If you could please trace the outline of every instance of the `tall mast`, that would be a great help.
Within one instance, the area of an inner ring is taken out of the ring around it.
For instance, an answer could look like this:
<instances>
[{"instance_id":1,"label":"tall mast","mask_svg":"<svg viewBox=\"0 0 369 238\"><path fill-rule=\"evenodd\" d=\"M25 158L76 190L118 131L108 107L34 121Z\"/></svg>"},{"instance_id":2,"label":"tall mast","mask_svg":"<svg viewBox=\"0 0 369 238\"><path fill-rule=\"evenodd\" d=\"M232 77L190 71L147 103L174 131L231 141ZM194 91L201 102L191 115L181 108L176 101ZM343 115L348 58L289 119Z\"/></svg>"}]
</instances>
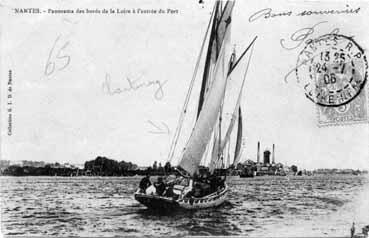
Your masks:
<instances>
[{"instance_id":1,"label":"tall mast","mask_svg":"<svg viewBox=\"0 0 369 238\"><path fill-rule=\"evenodd\" d=\"M257 149L257 162L259 165L260 161L260 143L258 140Z\"/></svg>"},{"instance_id":2,"label":"tall mast","mask_svg":"<svg viewBox=\"0 0 369 238\"><path fill-rule=\"evenodd\" d=\"M275 162L275 144L273 144L272 153L272 164L276 163Z\"/></svg>"}]
</instances>

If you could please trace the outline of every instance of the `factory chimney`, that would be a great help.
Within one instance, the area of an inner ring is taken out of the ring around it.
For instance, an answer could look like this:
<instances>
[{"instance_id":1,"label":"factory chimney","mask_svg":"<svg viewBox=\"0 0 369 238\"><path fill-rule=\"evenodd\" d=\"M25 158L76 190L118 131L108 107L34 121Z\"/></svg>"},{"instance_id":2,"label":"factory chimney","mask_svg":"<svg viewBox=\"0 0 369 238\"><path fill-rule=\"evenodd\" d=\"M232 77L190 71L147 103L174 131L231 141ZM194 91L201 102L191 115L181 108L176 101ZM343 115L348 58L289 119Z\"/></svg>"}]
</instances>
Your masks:
<instances>
[{"instance_id":1,"label":"factory chimney","mask_svg":"<svg viewBox=\"0 0 369 238\"><path fill-rule=\"evenodd\" d=\"M257 149L257 162L259 165L260 161L260 143L258 140Z\"/></svg>"},{"instance_id":2,"label":"factory chimney","mask_svg":"<svg viewBox=\"0 0 369 238\"><path fill-rule=\"evenodd\" d=\"M272 156L272 164L275 164L275 146L273 143Z\"/></svg>"}]
</instances>

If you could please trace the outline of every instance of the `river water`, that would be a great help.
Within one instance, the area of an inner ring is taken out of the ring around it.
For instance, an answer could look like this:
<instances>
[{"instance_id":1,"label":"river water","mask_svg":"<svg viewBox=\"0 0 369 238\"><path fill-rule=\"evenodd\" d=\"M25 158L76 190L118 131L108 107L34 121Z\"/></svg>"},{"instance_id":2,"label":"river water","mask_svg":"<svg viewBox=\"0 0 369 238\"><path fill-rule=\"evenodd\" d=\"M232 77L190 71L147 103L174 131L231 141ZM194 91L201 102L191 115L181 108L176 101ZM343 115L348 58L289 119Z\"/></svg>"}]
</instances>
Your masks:
<instances>
[{"instance_id":1,"label":"river water","mask_svg":"<svg viewBox=\"0 0 369 238\"><path fill-rule=\"evenodd\" d=\"M179 212L158 214L147 209L134 200L133 195L141 177L0 177L1 187L1 230L4 235L77 236L150 236L221 235L270 236L348 236L352 222L356 223L357 231L369 223L369 178L364 176L325 176L291 177L227 178L230 189L227 202L219 208L187 212Z\"/></svg>"}]
</instances>

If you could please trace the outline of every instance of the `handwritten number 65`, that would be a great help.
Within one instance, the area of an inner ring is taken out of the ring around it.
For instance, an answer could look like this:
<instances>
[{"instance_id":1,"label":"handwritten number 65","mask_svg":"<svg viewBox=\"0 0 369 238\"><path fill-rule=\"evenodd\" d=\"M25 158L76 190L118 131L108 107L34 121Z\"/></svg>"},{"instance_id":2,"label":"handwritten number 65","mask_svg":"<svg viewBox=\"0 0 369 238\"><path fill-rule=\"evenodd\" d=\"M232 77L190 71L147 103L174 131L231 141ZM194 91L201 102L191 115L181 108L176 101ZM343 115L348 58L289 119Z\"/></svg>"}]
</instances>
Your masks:
<instances>
[{"instance_id":1,"label":"handwritten number 65","mask_svg":"<svg viewBox=\"0 0 369 238\"><path fill-rule=\"evenodd\" d=\"M59 49L56 48L57 44L60 39L60 34L55 41L52 48L50 52L46 63L45 68L44 75L49 76L57 70L60 71L66 68L69 64L71 59L69 55L67 55L63 54L63 52L67 47L69 44L69 42L65 42Z\"/></svg>"}]
</instances>

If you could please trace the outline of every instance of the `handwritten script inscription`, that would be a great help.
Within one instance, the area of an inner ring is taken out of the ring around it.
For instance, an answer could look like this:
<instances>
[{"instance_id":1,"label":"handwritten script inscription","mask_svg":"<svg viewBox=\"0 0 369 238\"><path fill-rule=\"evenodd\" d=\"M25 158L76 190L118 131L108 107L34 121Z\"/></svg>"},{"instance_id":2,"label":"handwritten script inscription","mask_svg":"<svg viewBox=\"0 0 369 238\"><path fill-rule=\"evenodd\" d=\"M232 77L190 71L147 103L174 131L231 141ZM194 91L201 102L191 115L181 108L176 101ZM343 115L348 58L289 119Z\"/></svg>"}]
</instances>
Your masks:
<instances>
[{"instance_id":1,"label":"handwritten script inscription","mask_svg":"<svg viewBox=\"0 0 369 238\"><path fill-rule=\"evenodd\" d=\"M272 12L272 8L267 8L260 10L256 12L252 15L249 18L249 22L252 22L260 18L265 18L265 19L277 17L284 16L290 16L292 15L292 11L288 11L279 13L274 13Z\"/></svg>"},{"instance_id":2,"label":"handwritten script inscription","mask_svg":"<svg viewBox=\"0 0 369 238\"><path fill-rule=\"evenodd\" d=\"M253 22L260 19L271 19L279 17L289 17L293 16L302 17L317 15L333 15L354 14L358 14L361 8L359 7L355 8L351 8L348 4L345 9L329 9L319 10L321 9L315 10L304 10L296 13L291 10L286 10L278 12L274 12L272 8L266 8L259 10L252 14L249 18L249 22Z\"/></svg>"},{"instance_id":3,"label":"handwritten script inscription","mask_svg":"<svg viewBox=\"0 0 369 238\"><path fill-rule=\"evenodd\" d=\"M319 22L312 26L303 28L296 31L290 35L289 40L295 45L291 46L287 46L286 41L285 39L281 39L280 42L281 45L284 49L291 50L298 48L308 37L314 33L316 27L321 24L326 23L328 22L326 21L321 21L323 22ZM338 33L338 30L335 29L336 33Z\"/></svg>"},{"instance_id":4,"label":"handwritten script inscription","mask_svg":"<svg viewBox=\"0 0 369 238\"><path fill-rule=\"evenodd\" d=\"M157 100L161 100L164 96L164 86L167 82L167 80L163 81L157 80L142 81L141 78L133 79L126 77L124 81L127 83L127 86L122 88L120 87L115 87L115 89L112 85L111 75L107 73L105 76L105 79L102 85L103 92L109 95L113 95L131 92L139 90L145 88L154 88L154 98Z\"/></svg>"}]
</instances>

